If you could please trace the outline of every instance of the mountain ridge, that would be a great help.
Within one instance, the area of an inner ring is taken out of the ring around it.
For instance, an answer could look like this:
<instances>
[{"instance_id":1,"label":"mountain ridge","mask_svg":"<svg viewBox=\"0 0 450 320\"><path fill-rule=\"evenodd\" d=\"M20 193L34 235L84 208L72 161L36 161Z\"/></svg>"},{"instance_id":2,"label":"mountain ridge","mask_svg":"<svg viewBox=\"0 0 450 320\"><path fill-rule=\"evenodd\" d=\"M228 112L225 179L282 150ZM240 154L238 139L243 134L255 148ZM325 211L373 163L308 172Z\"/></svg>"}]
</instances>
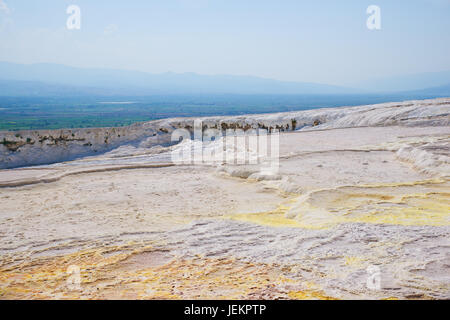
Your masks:
<instances>
[{"instance_id":1,"label":"mountain ridge","mask_svg":"<svg viewBox=\"0 0 450 320\"><path fill-rule=\"evenodd\" d=\"M0 62L0 79L15 81L29 81L40 82L55 85L60 85L80 87L93 87L98 88L128 90L143 94L183 94L187 93L224 94L338 94L354 93L361 90L325 84L306 82L296 82L282 81L252 76L218 75L203 75L190 72L184 73L177 73L169 72L158 74L148 73L140 71L133 71L113 69L87 68L79 68L55 64L44 63L25 65L6 62Z\"/></svg>"}]
</instances>

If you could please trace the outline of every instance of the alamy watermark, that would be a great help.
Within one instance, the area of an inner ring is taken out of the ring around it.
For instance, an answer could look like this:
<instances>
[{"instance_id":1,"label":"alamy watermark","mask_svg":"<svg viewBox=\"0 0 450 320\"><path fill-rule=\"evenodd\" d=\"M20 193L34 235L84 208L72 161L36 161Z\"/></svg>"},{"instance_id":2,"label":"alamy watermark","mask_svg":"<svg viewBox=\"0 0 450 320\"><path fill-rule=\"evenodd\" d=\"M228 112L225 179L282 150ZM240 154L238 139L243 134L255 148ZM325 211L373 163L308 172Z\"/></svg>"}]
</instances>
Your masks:
<instances>
[{"instance_id":1,"label":"alamy watermark","mask_svg":"<svg viewBox=\"0 0 450 320\"><path fill-rule=\"evenodd\" d=\"M70 15L67 19L66 24L67 29L70 30L80 30L81 28L81 10L79 6L75 5L71 5L66 9L66 13Z\"/></svg>"},{"instance_id":2,"label":"alamy watermark","mask_svg":"<svg viewBox=\"0 0 450 320\"><path fill-rule=\"evenodd\" d=\"M81 30L81 8L77 5L71 5L67 7L66 12L69 16L66 22L66 26L68 30ZM381 8L377 5L371 5L367 7L366 12L369 16L366 21L366 25L369 30L381 30ZM0 0L0 9L9 10L7 6ZM107 29L113 27L111 24Z\"/></svg>"},{"instance_id":3,"label":"alamy watermark","mask_svg":"<svg viewBox=\"0 0 450 320\"><path fill-rule=\"evenodd\" d=\"M171 139L172 143L179 143L172 149L171 158L173 163L182 164L195 164L218 165L222 164L233 165L259 165L261 174L277 174L279 167L279 141L280 135L279 130L255 129L232 129L228 128L221 130L204 126L201 120L195 120L193 130L183 129L177 129L172 132Z\"/></svg>"},{"instance_id":4,"label":"alamy watermark","mask_svg":"<svg viewBox=\"0 0 450 320\"><path fill-rule=\"evenodd\" d=\"M368 289L377 291L381 290L381 272L380 267L373 265L369 265L366 270L368 274L368 276L366 280L366 285Z\"/></svg>"},{"instance_id":5,"label":"alamy watermark","mask_svg":"<svg viewBox=\"0 0 450 320\"><path fill-rule=\"evenodd\" d=\"M69 276L68 277L66 281L67 287L70 291L80 291L81 289L81 276L80 267L76 265L70 265L67 269L66 271Z\"/></svg>"},{"instance_id":6,"label":"alamy watermark","mask_svg":"<svg viewBox=\"0 0 450 320\"><path fill-rule=\"evenodd\" d=\"M366 25L369 30L381 30L381 10L379 6L375 5L371 5L367 8L366 13L371 16L369 16L366 22Z\"/></svg>"}]
</instances>

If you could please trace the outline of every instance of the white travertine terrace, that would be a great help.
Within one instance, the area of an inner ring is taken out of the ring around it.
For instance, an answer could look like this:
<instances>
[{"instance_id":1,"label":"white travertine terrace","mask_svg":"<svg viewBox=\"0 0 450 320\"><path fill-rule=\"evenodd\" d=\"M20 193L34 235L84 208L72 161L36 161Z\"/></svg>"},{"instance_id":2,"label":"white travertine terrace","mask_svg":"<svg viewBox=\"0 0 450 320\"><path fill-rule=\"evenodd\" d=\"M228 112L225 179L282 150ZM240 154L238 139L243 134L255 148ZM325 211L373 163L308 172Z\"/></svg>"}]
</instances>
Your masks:
<instances>
[{"instance_id":1,"label":"white travertine terrace","mask_svg":"<svg viewBox=\"0 0 450 320\"><path fill-rule=\"evenodd\" d=\"M287 113L230 117L211 117L201 119L208 127L229 128L280 128L280 165L277 175L258 175L258 167L247 165L179 165L170 161L170 152L182 145L166 146L171 131L179 127L192 128L192 119L170 119L117 128L20 132L21 138L14 137L16 133L2 133L2 140L26 141L27 137L38 142L1 145L2 167L52 162L74 158L79 159L50 165L0 170L0 298L75 298L98 299L112 298L259 299L335 298L344 299L450 299L450 183L450 129L449 122L450 98L356 107L313 110ZM71 292L65 290L65 267L74 264L80 265L83 277L81 291ZM377 290L367 286L368 271L375 267L379 270L380 286Z\"/></svg>"}]
</instances>

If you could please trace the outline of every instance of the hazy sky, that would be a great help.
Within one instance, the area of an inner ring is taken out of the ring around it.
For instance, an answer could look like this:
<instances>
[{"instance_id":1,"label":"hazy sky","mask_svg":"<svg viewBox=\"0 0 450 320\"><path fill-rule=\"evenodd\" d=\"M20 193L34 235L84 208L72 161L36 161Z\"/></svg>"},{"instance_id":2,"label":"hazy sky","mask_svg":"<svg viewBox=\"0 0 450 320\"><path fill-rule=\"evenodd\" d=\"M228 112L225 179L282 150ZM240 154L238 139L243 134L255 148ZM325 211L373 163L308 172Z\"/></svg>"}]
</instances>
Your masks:
<instances>
[{"instance_id":1,"label":"hazy sky","mask_svg":"<svg viewBox=\"0 0 450 320\"><path fill-rule=\"evenodd\" d=\"M450 0L333 0L314 1L288 0L135 0L125 1L97 0L38 0L0 0L0 60L21 63L49 62L84 67L102 67L145 71L155 73L168 72L195 72L203 74L221 74L252 75L284 80L307 81L346 85L362 80L384 76L450 70ZM66 9L73 3L81 8L81 30L66 30L67 16ZM367 30L367 7L373 4L381 7L381 30Z\"/></svg>"}]
</instances>

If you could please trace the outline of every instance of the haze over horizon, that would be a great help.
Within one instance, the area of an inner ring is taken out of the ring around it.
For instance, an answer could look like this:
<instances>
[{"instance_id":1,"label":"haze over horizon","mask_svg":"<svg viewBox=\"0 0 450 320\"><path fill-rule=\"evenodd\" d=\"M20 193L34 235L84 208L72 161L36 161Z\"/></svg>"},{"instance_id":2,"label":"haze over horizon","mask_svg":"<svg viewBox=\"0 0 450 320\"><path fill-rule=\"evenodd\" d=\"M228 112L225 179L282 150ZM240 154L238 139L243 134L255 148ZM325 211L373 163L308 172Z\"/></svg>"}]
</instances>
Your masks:
<instances>
[{"instance_id":1,"label":"haze over horizon","mask_svg":"<svg viewBox=\"0 0 450 320\"><path fill-rule=\"evenodd\" d=\"M276 95L336 95L375 94L379 95L397 93L413 99L420 97L441 97L450 95L450 72L426 73L408 76L374 79L360 83L353 87L336 86L322 83L282 81L254 76L218 75L207 75L190 72L182 73L165 72L156 74L139 71L130 71L117 69L97 68L80 68L64 65L47 63L27 64L18 64L0 61L0 96L68 96L79 95L102 96L106 95L127 96L195 94L220 94L261 95L269 94Z\"/></svg>"},{"instance_id":2,"label":"haze over horizon","mask_svg":"<svg viewBox=\"0 0 450 320\"><path fill-rule=\"evenodd\" d=\"M47 0L37 2L0 0L0 60L22 64L49 63L85 68L100 68L139 71L156 74L168 72L210 75L244 75L285 81L318 83L349 87L362 87L358 84L389 78L394 86L405 79L400 76L450 71L450 22L448 18L450 4L449 0L381 1L350 1L343 3L328 0L314 3L259 1L257 5L248 1L211 1L203 0L135 1L133 7L117 2L76 0L55 2ZM370 30L366 27L367 7L376 3L381 9L381 30ZM81 30L66 29L67 6L77 4L81 10Z\"/></svg>"}]
</instances>

